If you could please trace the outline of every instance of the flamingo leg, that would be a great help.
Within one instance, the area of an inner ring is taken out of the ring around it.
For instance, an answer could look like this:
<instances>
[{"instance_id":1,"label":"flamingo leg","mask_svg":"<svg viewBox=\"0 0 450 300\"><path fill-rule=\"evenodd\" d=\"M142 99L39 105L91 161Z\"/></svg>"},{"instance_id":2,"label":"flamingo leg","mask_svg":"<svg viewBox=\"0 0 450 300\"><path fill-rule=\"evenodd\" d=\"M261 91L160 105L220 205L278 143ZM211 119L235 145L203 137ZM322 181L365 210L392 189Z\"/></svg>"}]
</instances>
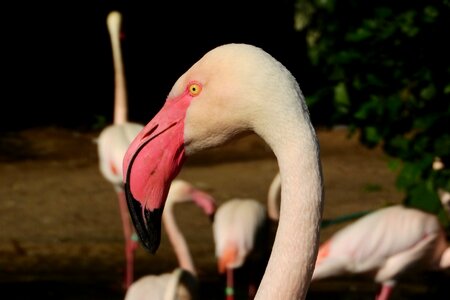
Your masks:
<instances>
[{"instance_id":1,"label":"flamingo leg","mask_svg":"<svg viewBox=\"0 0 450 300\"><path fill-rule=\"evenodd\" d=\"M123 191L118 192L120 213L122 222L124 236L125 246L125 252L126 266L124 284L124 288L127 289L132 284L134 277L134 253L138 246L136 237L135 236L129 216L125 195Z\"/></svg>"},{"instance_id":2,"label":"flamingo leg","mask_svg":"<svg viewBox=\"0 0 450 300\"><path fill-rule=\"evenodd\" d=\"M376 278L377 282L382 282L394 277L397 274L403 271L424 257L425 253L429 252L436 243L439 236L438 232L434 233L431 233L427 235L421 240L409 249L391 257L387 260L382 270L377 273Z\"/></svg>"},{"instance_id":3,"label":"flamingo leg","mask_svg":"<svg viewBox=\"0 0 450 300\"><path fill-rule=\"evenodd\" d=\"M382 284L382 286L380 292L376 295L375 300L388 300L390 296L392 293L394 285L392 284Z\"/></svg>"},{"instance_id":4,"label":"flamingo leg","mask_svg":"<svg viewBox=\"0 0 450 300\"><path fill-rule=\"evenodd\" d=\"M226 279L227 283L225 291L226 296L226 300L234 300L234 275L234 270L231 268L227 268Z\"/></svg>"}]
</instances>

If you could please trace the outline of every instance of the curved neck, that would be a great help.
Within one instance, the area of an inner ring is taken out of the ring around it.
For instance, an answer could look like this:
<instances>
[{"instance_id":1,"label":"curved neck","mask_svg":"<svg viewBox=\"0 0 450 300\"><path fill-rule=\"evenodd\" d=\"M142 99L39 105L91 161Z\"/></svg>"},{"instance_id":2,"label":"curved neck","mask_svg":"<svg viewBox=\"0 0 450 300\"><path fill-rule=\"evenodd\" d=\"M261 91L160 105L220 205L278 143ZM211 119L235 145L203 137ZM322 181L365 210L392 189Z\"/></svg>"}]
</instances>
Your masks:
<instances>
[{"instance_id":1,"label":"curved neck","mask_svg":"<svg viewBox=\"0 0 450 300\"><path fill-rule=\"evenodd\" d=\"M124 124L127 120L127 103L126 86L124 72L123 68L122 57L119 33L120 35L120 21L110 24L108 24L108 28L110 36L111 43L113 56L114 70L115 75L114 108L114 124Z\"/></svg>"},{"instance_id":2,"label":"curved neck","mask_svg":"<svg viewBox=\"0 0 450 300\"><path fill-rule=\"evenodd\" d=\"M271 124L271 129L261 134L262 138L269 144L277 157L281 179L281 195L279 223L271 255L255 299L277 299L296 300L305 298L310 282L317 254L320 224L322 212L322 176L318 145L314 130L309 124L309 120L304 121L304 116L298 114L290 118L283 115L284 121L280 120L282 126L276 126L277 122Z\"/></svg>"},{"instance_id":3,"label":"curved neck","mask_svg":"<svg viewBox=\"0 0 450 300\"><path fill-rule=\"evenodd\" d=\"M166 231L179 263L180 268L188 271L195 275L196 275L196 272L191 254L186 241L176 222L172 205L166 205L164 210L162 220L163 218L164 226Z\"/></svg>"}]
</instances>

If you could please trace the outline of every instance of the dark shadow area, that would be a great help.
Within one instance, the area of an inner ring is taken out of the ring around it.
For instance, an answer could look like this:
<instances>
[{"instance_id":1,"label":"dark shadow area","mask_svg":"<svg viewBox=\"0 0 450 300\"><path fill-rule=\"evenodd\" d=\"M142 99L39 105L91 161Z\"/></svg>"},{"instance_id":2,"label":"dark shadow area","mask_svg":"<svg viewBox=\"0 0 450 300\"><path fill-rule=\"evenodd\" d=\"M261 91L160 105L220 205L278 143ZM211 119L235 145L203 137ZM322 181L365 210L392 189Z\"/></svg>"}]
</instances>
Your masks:
<instances>
[{"instance_id":1,"label":"dark shadow area","mask_svg":"<svg viewBox=\"0 0 450 300\"><path fill-rule=\"evenodd\" d=\"M219 3L207 1L159 1L155 2L107 1L92 1L70 1L46 3L29 1L16 2L3 10L8 28L3 43L6 50L6 89L0 126L2 131L49 125L82 129L102 126L112 121L114 79L111 48L106 23L107 14L112 10L119 10L123 17L123 32L122 49L127 82L130 120L144 123L148 121L160 108L176 79L209 50L224 43L249 43L263 48L287 66L301 82L306 79L298 76L298 71L306 61L305 41L293 30L294 14L294 0L277 1L235 0Z\"/></svg>"}]
</instances>

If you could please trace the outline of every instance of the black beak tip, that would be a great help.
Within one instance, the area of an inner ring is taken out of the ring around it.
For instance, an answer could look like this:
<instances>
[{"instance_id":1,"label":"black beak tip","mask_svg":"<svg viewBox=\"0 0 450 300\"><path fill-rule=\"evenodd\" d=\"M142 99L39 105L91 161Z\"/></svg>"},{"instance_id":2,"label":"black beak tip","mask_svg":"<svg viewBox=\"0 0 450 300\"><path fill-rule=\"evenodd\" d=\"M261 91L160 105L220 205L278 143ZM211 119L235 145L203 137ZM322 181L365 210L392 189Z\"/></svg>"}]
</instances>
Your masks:
<instances>
[{"instance_id":1,"label":"black beak tip","mask_svg":"<svg viewBox=\"0 0 450 300\"><path fill-rule=\"evenodd\" d=\"M145 226L146 230L145 230L139 235L143 245L147 250L153 254L155 254L158 249L160 245L161 237L161 221L163 209L156 209L152 211L144 210L145 220Z\"/></svg>"},{"instance_id":2,"label":"black beak tip","mask_svg":"<svg viewBox=\"0 0 450 300\"><path fill-rule=\"evenodd\" d=\"M128 185L125 183L125 193L128 207L131 218L137 234L144 248L150 252L150 253L155 254L159 247L161 238L161 229L162 215L163 209L155 209L151 211L147 209L143 209L141 203L133 197L130 190Z\"/></svg>"}]
</instances>

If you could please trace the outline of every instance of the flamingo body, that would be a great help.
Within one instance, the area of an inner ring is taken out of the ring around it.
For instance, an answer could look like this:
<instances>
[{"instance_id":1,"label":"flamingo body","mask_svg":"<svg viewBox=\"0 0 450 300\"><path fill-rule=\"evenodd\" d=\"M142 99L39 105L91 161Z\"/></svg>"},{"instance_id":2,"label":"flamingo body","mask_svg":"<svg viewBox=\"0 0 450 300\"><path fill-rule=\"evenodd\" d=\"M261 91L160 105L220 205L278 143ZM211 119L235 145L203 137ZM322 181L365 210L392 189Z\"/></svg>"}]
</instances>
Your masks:
<instances>
[{"instance_id":1,"label":"flamingo body","mask_svg":"<svg viewBox=\"0 0 450 300\"><path fill-rule=\"evenodd\" d=\"M116 124L110 125L104 128L97 139L98 149L99 167L102 175L115 187L117 191L122 190L123 182L123 166L122 161L127 149L131 142L143 127L143 125L130 122L122 124Z\"/></svg>"},{"instance_id":2,"label":"flamingo body","mask_svg":"<svg viewBox=\"0 0 450 300\"><path fill-rule=\"evenodd\" d=\"M129 288L125 296L125 300L186 300L195 299L195 295L197 292L197 286L198 284L195 278L188 272L180 268L176 268L173 272L156 275L148 275L138 279Z\"/></svg>"},{"instance_id":3,"label":"flamingo body","mask_svg":"<svg viewBox=\"0 0 450 300\"><path fill-rule=\"evenodd\" d=\"M415 209L405 207L401 205L397 205L380 209L363 217L337 232L327 241L321 245L312 280L317 280L333 276L348 274L371 274L376 282L381 283L384 289L391 289L400 276L411 270L424 269L437 269L450 266L449 257L450 253L443 230L437 219L434 215ZM382 292L382 299L388 299L389 292Z\"/></svg>"},{"instance_id":4,"label":"flamingo body","mask_svg":"<svg viewBox=\"0 0 450 300\"><path fill-rule=\"evenodd\" d=\"M144 246L151 252L156 252L160 239L160 230L158 225L170 183L179 172L185 157L206 149L219 146L246 133L255 132L270 146L277 158L281 177L282 189L279 224L272 252L255 299L304 299L309 285L317 253L320 222L322 211L322 175L317 137L310 120L307 106L297 81L282 64L261 48L244 44L227 44L215 48L208 52L178 79L170 91L163 107L137 136L128 149L124 159L124 178L128 206L137 232ZM167 150L160 156L156 155L165 144Z\"/></svg>"},{"instance_id":5,"label":"flamingo body","mask_svg":"<svg viewBox=\"0 0 450 300\"><path fill-rule=\"evenodd\" d=\"M213 226L213 233L215 245L215 254L219 261L219 270L222 274L226 268L233 269L241 267L249 253L254 249L257 234L263 227L266 217L266 210L262 204L255 200L251 199L232 199L227 201L219 207L215 215ZM234 255L226 254L234 251Z\"/></svg>"},{"instance_id":6,"label":"flamingo body","mask_svg":"<svg viewBox=\"0 0 450 300\"><path fill-rule=\"evenodd\" d=\"M213 229L213 234L215 245L215 254L217 258L219 274L226 271L227 281L227 286L225 290L227 295L227 299L234 299L235 295L239 295L242 289L249 299L252 299L263 273L260 269L267 263L266 246L263 238L266 234L267 222L266 209L261 203L253 199L245 199L235 198L227 201L218 208L214 218Z\"/></svg>"}]
</instances>

